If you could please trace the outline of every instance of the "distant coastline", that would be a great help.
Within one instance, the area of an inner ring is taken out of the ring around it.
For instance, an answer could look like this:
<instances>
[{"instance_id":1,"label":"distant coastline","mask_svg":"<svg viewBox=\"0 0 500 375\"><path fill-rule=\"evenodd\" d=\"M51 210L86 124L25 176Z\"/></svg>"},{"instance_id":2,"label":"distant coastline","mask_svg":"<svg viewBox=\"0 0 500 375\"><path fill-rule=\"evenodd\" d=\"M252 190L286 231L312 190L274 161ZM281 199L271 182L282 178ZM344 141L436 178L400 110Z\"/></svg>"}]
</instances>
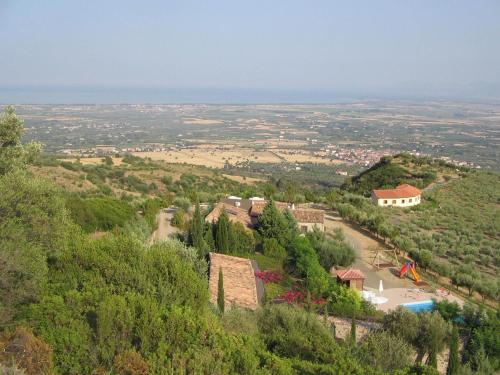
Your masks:
<instances>
[{"instance_id":1,"label":"distant coastline","mask_svg":"<svg viewBox=\"0 0 500 375\"><path fill-rule=\"evenodd\" d=\"M358 89L347 91L319 89L315 90L236 88L175 88L153 87L127 87L41 86L0 86L0 105L11 104L192 104L196 103L205 104L326 104L347 103L355 101L376 100L450 100L483 102L488 101L500 102L500 90L487 90L479 95L477 90L442 90L405 90L379 89L364 90Z\"/></svg>"}]
</instances>

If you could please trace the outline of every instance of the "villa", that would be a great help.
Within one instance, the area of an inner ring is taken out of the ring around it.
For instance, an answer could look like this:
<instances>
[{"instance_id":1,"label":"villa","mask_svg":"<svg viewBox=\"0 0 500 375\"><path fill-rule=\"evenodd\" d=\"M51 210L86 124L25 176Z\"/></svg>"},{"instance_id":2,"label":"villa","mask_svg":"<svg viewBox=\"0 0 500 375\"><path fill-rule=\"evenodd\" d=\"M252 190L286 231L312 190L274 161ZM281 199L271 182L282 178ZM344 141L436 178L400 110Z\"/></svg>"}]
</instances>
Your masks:
<instances>
[{"instance_id":1,"label":"villa","mask_svg":"<svg viewBox=\"0 0 500 375\"><path fill-rule=\"evenodd\" d=\"M253 197L249 199L243 199L239 197L231 196L220 201L206 217L206 222L216 222L224 208L231 222L240 222L244 227L251 228L255 228L258 224L258 217L262 214L265 207L269 202L263 198L257 197ZM324 211L310 208L296 207L295 204L290 204L283 202L275 202L276 207L281 211L289 210L297 222L299 230L303 233L309 232L316 228L324 232Z\"/></svg>"},{"instance_id":2,"label":"villa","mask_svg":"<svg viewBox=\"0 0 500 375\"><path fill-rule=\"evenodd\" d=\"M394 206L399 207L408 207L420 204L421 200L421 190L415 187L408 184L403 184L398 186L394 189L387 189L373 190L371 196L373 204L384 207Z\"/></svg>"}]
</instances>

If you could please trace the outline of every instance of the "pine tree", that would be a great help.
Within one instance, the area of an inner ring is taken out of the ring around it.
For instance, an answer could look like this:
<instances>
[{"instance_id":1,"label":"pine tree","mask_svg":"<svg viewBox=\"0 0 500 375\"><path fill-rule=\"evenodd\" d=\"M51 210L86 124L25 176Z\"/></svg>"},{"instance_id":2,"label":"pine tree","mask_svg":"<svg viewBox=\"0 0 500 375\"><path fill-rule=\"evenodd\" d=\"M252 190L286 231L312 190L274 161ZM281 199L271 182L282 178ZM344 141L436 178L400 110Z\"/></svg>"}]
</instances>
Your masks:
<instances>
[{"instance_id":1,"label":"pine tree","mask_svg":"<svg viewBox=\"0 0 500 375\"><path fill-rule=\"evenodd\" d=\"M450 352L446 375L457 375L459 370L460 365L459 360L459 338L458 327L454 324L452 331L450 342Z\"/></svg>"},{"instance_id":2,"label":"pine tree","mask_svg":"<svg viewBox=\"0 0 500 375\"><path fill-rule=\"evenodd\" d=\"M219 310L221 314L224 314L225 306L224 290L223 279L223 273L221 268L219 268L218 287L217 302Z\"/></svg>"},{"instance_id":3,"label":"pine tree","mask_svg":"<svg viewBox=\"0 0 500 375\"><path fill-rule=\"evenodd\" d=\"M218 251L219 252L224 254L228 254L230 250L229 245L229 237L230 225L228 216L225 210L223 210L219 217L219 219L217 223L216 232L215 244Z\"/></svg>"},{"instance_id":4,"label":"pine tree","mask_svg":"<svg viewBox=\"0 0 500 375\"><path fill-rule=\"evenodd\" d=\"M288 223L281 212L278 209L273 201L270 201L265 207L262 213L259 217L259 223L258 230L263 238L275 238L282 245L286 244L290 240L288 231Z\"/></svg>"}]
</instances>

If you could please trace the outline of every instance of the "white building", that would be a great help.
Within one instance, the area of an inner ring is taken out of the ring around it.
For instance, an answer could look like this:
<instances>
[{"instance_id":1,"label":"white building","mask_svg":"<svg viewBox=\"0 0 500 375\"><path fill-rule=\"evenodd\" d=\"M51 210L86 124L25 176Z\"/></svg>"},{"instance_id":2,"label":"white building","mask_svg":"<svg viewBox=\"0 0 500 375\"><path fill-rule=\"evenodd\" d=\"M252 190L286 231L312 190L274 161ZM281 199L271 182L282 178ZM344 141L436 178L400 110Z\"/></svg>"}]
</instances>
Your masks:
<instances>
[{"instance_id":1,"label":"white building","mask_svg":"<svg viewBox=\"0 0 500 375\"><path fill-rule=\"evenodd\" d=\"M420 204L421 200L421 190L413 186L407 184L403 184L398 186L394 189L389 189L373 190L371 196L373 204L384 207L391 206L403 207L407 207L416 205Z\"/></svg>"}]
</instances>

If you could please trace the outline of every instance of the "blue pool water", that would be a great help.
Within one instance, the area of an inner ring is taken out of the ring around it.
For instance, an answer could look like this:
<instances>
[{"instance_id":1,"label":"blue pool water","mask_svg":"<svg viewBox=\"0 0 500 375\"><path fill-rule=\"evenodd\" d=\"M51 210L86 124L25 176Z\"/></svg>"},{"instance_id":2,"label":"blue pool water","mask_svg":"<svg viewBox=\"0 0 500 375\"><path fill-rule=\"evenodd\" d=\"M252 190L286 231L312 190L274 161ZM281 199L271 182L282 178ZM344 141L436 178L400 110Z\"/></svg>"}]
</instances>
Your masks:
<instances>
[{"instance_id":1,"label":"blue pool water","mask_svg":"<svg viewBox=\"0 0 500 375\"><path fill-rule=\"evenodd\" d=\"M428 312L432 311L435 302L431 300L425 300L427 301L422 301L403 304L401 305L404 307L408 309L413 312L417 313L424 312Z\"/></svg>"}]
</instances>

